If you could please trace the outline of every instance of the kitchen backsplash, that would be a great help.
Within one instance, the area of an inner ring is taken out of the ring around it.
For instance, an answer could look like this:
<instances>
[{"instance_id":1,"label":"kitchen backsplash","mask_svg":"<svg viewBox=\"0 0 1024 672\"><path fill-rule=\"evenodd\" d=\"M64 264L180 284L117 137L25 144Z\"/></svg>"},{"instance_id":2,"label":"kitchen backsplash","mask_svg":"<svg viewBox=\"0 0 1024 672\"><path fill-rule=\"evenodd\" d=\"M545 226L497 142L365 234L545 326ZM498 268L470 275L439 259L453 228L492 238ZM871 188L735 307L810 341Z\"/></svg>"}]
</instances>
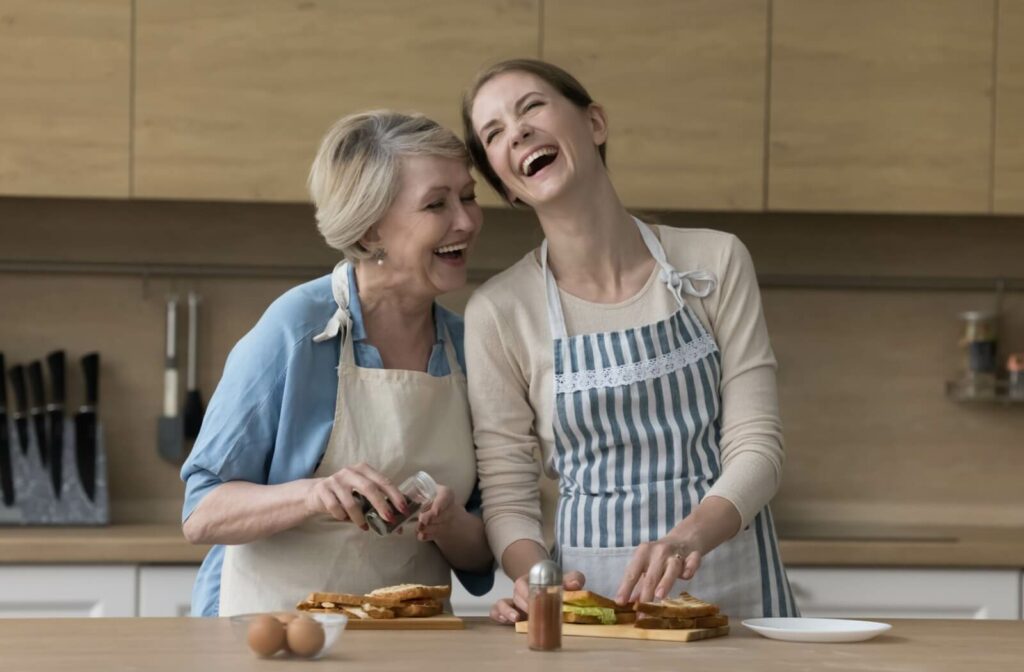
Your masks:
<instances>
[{"instance_id":1,"label":"kitchen backsplash","mask_svg":"<svg viewBox=\"0 0 1024 672\"><path fill-rule=\"evenodd\" d=\"M732 230L749 246L762 279L765 311L780 367L779 377L787 456L783 486L774 504L780 521L839 520L860 522L1024 524L1024 406L962 405L944 398L944 381L958 369L959 311L993 306L993 292L942 289L949 281L1024 276L1024 218L1004 218L692 213L657 213L662 223ZM328 272L338 257L317 236L308 205L30 199L0 199L0 266L18 272L0 272L0 346L10 366L64 347L73 360L94 349L103 355L100 417L105 425L112 517L117 522L178 520L183 489L177 467L158 458L155 438L162 397L165 298L195 290L202 296L199 342L199 387L209 399L231 347L277 295L306 278ZM530 213L492 209L471 267L477 281L515 261L541 239ZM1024 351L1024 291L1005 293L1000 352ZM238 277L165 277L159 265L227 266L248 271ZM113 275L92 273L95 264L112 263L150 268L154 274ZM870 279L889 278L888 286L934 286L930 289L856 289ZM460 311L472 288L444 300ZM76 273L50 273L73 262ZM275 268L274 278L252 267ZM184 345L184 310L178 345Z\"/></svg>"}]
</instances>

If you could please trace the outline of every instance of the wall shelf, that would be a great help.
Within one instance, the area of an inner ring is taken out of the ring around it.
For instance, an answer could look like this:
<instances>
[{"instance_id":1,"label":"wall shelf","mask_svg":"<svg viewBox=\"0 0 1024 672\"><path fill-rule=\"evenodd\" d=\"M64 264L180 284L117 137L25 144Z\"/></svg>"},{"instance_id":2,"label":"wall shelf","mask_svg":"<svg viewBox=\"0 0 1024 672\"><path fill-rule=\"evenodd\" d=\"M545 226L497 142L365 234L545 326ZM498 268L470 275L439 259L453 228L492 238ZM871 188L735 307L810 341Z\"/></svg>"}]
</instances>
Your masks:
<instances>
[{"instance_id":1,"label":"wall shelf","mask_svg":"<svg viewBox=\"0 0 1024 672\"><path fill-rule=\"evenodd\" d=\"M1008 380L997 380L994 384L982 385L961 380L952 380L946 382L946 395L950 400L963 403L976 403L1010 405L1017 405L1024 406L1024 392L1019 391L1011 392Z\"/></svg>"}]
</instances>

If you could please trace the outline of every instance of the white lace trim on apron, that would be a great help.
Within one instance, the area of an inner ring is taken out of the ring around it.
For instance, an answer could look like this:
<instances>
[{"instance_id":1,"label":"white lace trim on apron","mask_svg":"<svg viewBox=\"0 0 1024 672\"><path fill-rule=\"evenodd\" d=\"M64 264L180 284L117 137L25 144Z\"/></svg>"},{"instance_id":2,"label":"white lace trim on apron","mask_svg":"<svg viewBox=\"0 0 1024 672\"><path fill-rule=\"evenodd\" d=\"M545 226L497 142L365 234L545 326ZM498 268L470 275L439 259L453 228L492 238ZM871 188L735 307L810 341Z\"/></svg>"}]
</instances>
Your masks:
<instances>
[{"instance_id":1,"label":"white lace trim on apron","mask_svg":"<svg viewBox=\"0 0 1024 672\"><path fill-rule=\"evenodd\" d=\"M704 333L700 338L684 344L679 348L655 358L635 363L592 370L583 370L554 375L555 394L570 393L587 390L623 386L658 378L681 369L700 360L719 349L711 334Z\"/></svg>"}]
</instances>

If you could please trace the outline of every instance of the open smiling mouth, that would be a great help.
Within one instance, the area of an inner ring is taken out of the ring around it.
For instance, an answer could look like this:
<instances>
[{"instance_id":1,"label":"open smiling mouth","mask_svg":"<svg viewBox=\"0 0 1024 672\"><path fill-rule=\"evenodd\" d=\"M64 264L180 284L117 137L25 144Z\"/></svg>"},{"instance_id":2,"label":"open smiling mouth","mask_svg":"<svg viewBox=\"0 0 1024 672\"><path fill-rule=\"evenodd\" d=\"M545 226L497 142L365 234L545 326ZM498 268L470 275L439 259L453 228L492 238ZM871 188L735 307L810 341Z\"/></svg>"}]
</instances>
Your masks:
<instances>
[{"instance_id":1,"label":"open smiling mouth","mask_svg":"<svg viewBox=\"0 0 1024 672\"><path fill-rule=\"evenodd\" d=\"M468 246L468 243L459 243L461 244L456 244L444 246L434 249L433 253L437 256L444 260L453 261L460 260L464 257L465 251Z\"/></svg>"},{"instance_id":2,"label":"open smiling mouth","mask_svg":"<svg viewBox=\"0 0 1024 672\"><path fill-rule=\"evenodd\" d=\"M559 154L558 149L552 146L547 146L538 149L526 156L522 161L520 165L520 169L522 174L527 177L531 177L536 175L555 161Z\"/></svg>"}]
</instances>

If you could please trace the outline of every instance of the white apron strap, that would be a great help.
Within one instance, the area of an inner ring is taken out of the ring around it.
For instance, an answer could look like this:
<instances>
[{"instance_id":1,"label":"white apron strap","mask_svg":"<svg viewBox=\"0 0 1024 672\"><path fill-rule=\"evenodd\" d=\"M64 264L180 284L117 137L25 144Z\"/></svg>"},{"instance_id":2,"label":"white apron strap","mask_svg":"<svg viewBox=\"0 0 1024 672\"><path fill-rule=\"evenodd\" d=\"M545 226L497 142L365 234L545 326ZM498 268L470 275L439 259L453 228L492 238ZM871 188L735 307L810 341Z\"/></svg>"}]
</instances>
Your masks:
<instances>
[{"instance_id":1,"label":"white apron strap","mask_svg":"<svg viewBox=\"0 0 1024 672\"><path fill-rule=\"evenodd\" d=\"M661 269L659 276L676 299L681 308L684 304L683 293L689 294L699 298L706 298L717 286L717 278L709 271L701 269L683 272L677 271L667 260L663 247L651 228L639 219L634 217L643 239L653 257ZM701 287L697 287L694 282L702 283Z\"/></svg>"},{"instance_id":2,"label":"white apron strap","mask_svg":"<svg viewBox=\"0 0 1024 672\"><path fill-rule=\"evenodd\" d=\"M660 268L659 278L664 282L681 308L685 304L683 293L702 298L706 297L717 287L717 279L713 273L703 269L681 272L677 271L667 260L663 247L651 228L639 219L634 217L635 222L648 249ZM540 249L540 260L545 279L549 322L553 339L559 340L567 337L567 332L557 284L548 266L548 242L545 238ZM700 288L694 283L701 283Z\"/></svg>"},{"instance_id":3,"label":"white apron strap","mask_svg":"<svg viewBox=\"0 0 1024 672\"><path fill-rule=\"evenodd\" d=\"M317 343L332 339L340 334L344 340L351 326L352 320L348 305L348 261L341 261L335 267L332 272L331 280L333 296L338 307L334 314L327 323L323 331L312 338Z\"/></svg>"}]
</instances>

